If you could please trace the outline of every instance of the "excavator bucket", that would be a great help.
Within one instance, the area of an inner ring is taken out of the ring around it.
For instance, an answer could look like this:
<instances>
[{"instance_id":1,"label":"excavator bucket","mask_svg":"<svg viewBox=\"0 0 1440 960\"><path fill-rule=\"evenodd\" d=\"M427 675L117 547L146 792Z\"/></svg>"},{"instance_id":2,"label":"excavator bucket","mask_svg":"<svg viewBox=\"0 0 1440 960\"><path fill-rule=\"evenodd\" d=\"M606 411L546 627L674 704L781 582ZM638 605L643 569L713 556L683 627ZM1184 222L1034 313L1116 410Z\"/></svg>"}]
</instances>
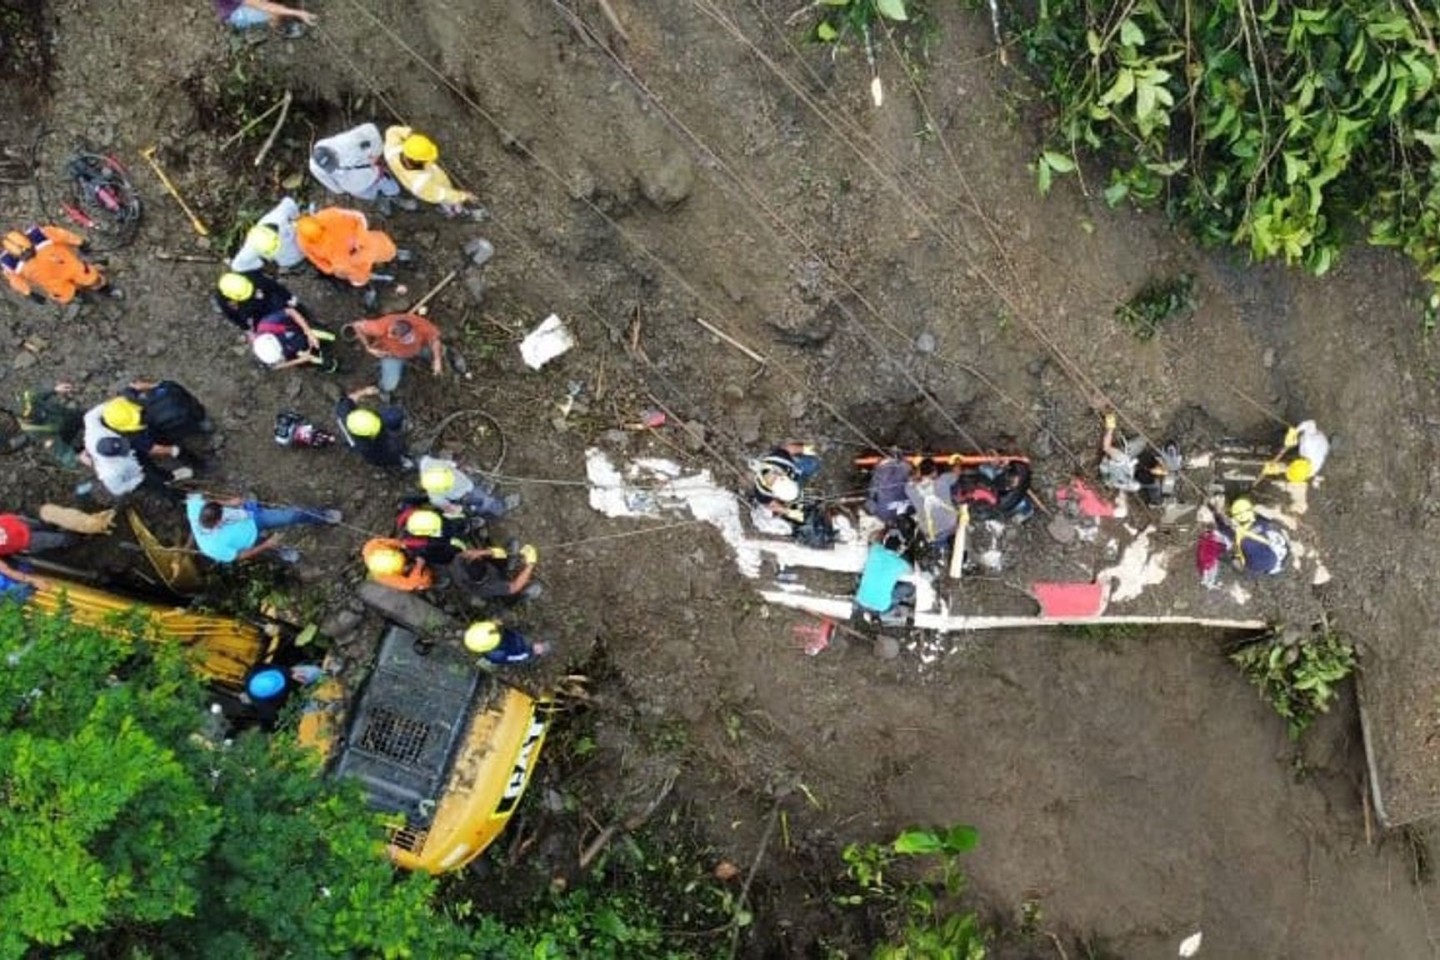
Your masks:
<instances>
[{"instance_id":1,"label":"excavator bucket","mask_svg":"<svg viewBox=\"0 0 1440 960\"><path fill-rule=\"evenodd\" d=\"M168 587L178 594L187 595L198 593L204 585L193 553L183 548L164 546L148 528L135 510L131 509L127 513L128 521L137 540L154 569Z\"/></svg>"}]
</instances>

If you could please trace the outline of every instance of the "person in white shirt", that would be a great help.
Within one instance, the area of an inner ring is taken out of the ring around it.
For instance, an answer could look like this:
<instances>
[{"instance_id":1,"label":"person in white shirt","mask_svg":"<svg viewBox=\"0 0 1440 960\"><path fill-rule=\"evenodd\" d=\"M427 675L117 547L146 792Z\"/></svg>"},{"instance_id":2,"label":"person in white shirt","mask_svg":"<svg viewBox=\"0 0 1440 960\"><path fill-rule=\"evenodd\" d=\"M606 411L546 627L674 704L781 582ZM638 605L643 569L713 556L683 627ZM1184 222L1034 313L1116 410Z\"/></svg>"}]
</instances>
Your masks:
<instances>
[{"instance_id":1,"label":"person in white shirt","mask_svg":"<svg viewBox=\"0 0 1440 960\"><path fill-rule=\"evenodd\" d=\"M364 201L397 197L401 191L400 184L389 174L383 155L383 137L374 123L367 123L316 142L310 155L309 168L313 176L332 193L348 195Z\"/></svg>"},{"instance_id":2,"label":"person in white shirt","mask_svg":"<svg viewBox=\"0 0 1440 960\"><path fill-rule=\"evenodd\" d=\"M292 198L287 196L268 212L247 232L245 241L230 261L230 271L242 273L260 269L268 262L273 262L284 271L305 262L305 258L296 241L296 222L301 212L298 203Z\"/></svg>"}]
</instances>

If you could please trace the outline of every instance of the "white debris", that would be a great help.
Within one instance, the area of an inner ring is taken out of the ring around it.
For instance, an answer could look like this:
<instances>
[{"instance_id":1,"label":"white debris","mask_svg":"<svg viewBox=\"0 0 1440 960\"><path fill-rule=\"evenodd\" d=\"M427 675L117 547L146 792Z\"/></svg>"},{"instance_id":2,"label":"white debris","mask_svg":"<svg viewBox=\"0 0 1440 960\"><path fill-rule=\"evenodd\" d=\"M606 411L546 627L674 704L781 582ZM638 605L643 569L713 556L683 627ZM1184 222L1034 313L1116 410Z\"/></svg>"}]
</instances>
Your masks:
<instances>
[{"instance_id":1,"label":"white debris","mask_svg":"<svg viewBox=\"0 0 1440 960\"><path fill-rule=\"evenodd\" d=\"M532 369L538 370L551 360L565 353L576 345L572 334L556 314L551 314L520 343L520 350L525 364Z\"/></svg>"},{"instance_id":2,"label":"white debris","mask_svg":"<svg viewBox=\"0 0 1440 960\"><path fill-rule=\"evenodd\" d=\"M1139 597L1145 587L1163 582L1167 575L1168 554L1163 551L1152 553L1150 547L1150 537L1153 530L1147 528L1133 541L1127 545L1117 563L1100 571L1096 578L1097 582L1115 581L1109 596L1111 602L1125 602Z\"/></svg>"},{"instance_id":3,"label":"white debris","mask_svg":"<svg viewBox=\"0 0 1440 960\"><path fill-rule=\"evenodd\" d=\"M1183 940L1179 945L1178 956L1182 958L1188 958L1193 957L1198 953L1202 943L1203 935L1203 931L1198 931Z\"/></svg>"}]
</instances>

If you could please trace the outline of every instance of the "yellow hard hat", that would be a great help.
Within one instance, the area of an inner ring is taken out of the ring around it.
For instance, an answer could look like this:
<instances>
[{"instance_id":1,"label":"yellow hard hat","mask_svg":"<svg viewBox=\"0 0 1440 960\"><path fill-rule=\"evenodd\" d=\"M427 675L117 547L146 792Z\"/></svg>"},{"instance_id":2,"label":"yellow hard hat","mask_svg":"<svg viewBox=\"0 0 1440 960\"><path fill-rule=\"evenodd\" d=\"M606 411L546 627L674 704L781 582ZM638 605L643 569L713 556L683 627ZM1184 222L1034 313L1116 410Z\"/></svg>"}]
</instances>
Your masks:
<instances>
[{"instance_id":1,"label":"yellow hard hat","mask_svg":"<svg viewBox=\"0 0 1440 960\"><path fill-rule=\"evenodd\" d=\"M263 257L275 257L281 249L281 238L279 232L272 226L265 224L257 224L248 231L246 237L246 245L252 248Z\"/></svg>"},{"instance_id":2,"label":"yellow hard hat","mask_svg":"<svg viewBox=\"0 0 1440 960\"><path fill-rule=\"evenodd\" d=\"M345 418L345 429L353 436L363 438L371 438L379 435L383 425L380 418L375 412L368 409L361 408L351 411Z\"/></svg>"},{"instance_id":3,"label":"yellow hard hat","mask_svg":"<svg viewBox=\"0 0 1440 960\"><path fill-rule=\"evenodd\" d=\"M1285 473L1287 481L1298 484L1307 482L1314 474L1313 464L1307 458L1299 457L1289 463Z\"/></svg>"},{"instance_id":4,"label":"yellow hard hat","mask_svg":"<svg viewBox=\"0 0 1440 960\"><path fill-rule=\"evenodd\" d=\"M1235 500L1229 508L1229 514L1232 520L1243 526L1254 522L1256 516L1253 502L1247 498L1242 497Z\"/></svg>"},{"instance_id":5,"label":"yellow hard hat","mask_svg":"<svg viewBox=\"0 0 1440 960\"><path fill-rule=\"evenodd\" d=\"M439 537L443 530L443 519L440 514L433 510L419 509L411 512L406 520L405 527L407 533L417 537Z\"/></svg>"},{"instance_id":6,"label":"yellow hard hat","mask_svg":"<svg viewBox=\"0 0 1440 960\"><path fill-rule=\"evenodd\" d=\"M398 549L390 547L383 547L370 551L365 557L365 563L368 570L377 576L396 575L403 571L405 564L405 554Z\"/></svg>"},{"instance_id":7,"label":"yellow hard hat","mask_svg":"<svg viewBox=\"0 0 1440 960\"><path fill-rule=\"evenodd\" d=\"M142 408L135 402L125 397L115 397L105 403L102 409L102 422L111 429L121 433L137 432L142 428Z\"/></svg>"},{"instance_id":8,"label":"yellow hard hat","mask_svg":"<svg viewBox=\"0 0 1440 960\"><path fill-rule=\"evenodd\" d=\"M255 288L253 282L247 277L242 274L234 272L227 272L221 276L218 282L218 288L220 293L229 300L239 302L248 300L253 296Z\"/></svg>"},{"instance_id":9,"label":"yellow hard hat","mask_svg":"<svg viewBox=\"0 0 1440 960\"><path fill-rule=\"evenodd\" d=\"M402 155L407 159L415 163L424 164L432 163L437 160L439 153L438 146L429 138L421 134L410 134L402 143Z\"/></svg>"},{"instance_id":10,"label":"yellow hard hat","mask_svg":"<svg viewBox=\"0 0 1440 960\"><path fill-rule=\"evenodd\" d=\"M439 465L432 465L424 470L421 475L421 487L429 493L442 493L449 490L454 486L455 478L454 471L447 466Z\"/></svg>"},{"instance_id":11,"label":"yellow hard hat","mask_svg":"<svg viewBox=\"0 0 1440 960\"><path fill-rule=\"evenodd\" d=\"M470 651L477 654L483 654L493 650L500 644L501 634L499 626L495 621L487 620L473 622L467 629L464 636L464 645Z\"/></svg>"}]
</instances>

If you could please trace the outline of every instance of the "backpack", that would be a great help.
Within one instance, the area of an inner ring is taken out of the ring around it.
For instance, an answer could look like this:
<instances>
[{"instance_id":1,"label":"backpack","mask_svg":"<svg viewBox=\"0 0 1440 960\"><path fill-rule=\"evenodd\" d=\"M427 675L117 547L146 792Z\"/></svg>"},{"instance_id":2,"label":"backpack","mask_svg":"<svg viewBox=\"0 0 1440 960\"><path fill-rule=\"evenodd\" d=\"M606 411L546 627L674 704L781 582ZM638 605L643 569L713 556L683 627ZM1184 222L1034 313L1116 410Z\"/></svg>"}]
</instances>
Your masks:
<instances>
[{"instance_id":1,"label":"backpack","mask_svg":"<svg viewBox=\"0 0 1440 960\"><path fill-rule=\"evenodd\" d=\"M200 426L207 417L203 404L181 385L172 381L162 381L153 388L133 398L144 407L144 423L153 435L163 440L178 439L201 431Z\"/></svg>"}]
</instances>

